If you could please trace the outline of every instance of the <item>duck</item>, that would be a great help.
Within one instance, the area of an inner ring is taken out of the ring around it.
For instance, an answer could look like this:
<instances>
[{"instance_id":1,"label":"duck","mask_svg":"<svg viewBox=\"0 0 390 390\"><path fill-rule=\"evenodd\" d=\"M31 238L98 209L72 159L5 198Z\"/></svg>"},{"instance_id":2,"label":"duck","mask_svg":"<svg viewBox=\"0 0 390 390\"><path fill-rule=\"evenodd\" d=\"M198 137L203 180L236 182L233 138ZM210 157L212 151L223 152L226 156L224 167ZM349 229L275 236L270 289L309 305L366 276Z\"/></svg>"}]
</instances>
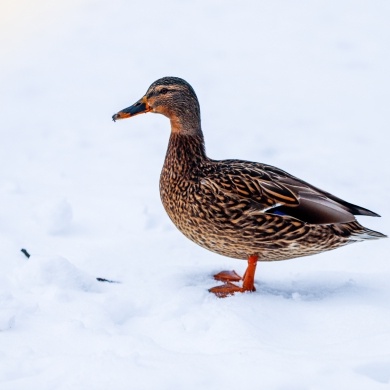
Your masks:
<instances>
[{"instance_id":1,"label":"duck","mask_svg":"<svg viewBox=\"0 0 390 390\"><path fill-rule=\"evenodd\" d=\"M258 262L285 260L317 254L360 241L384 238L385 234L363 227L354 216L365 216L380 217L377 213L343 200L304 181L278 168L266 164L236 159L214 160L206 156L204 136L201 125L200 105L196 93L189 83L179 77L163 77L152 83L143 97L130 106L121 110L112 116L113 122L145 113L155 113L164 115L170 120L171 130L165 160L162 168L159 185L161 200L167 214L177 229L193 242L208 250L224 256L247 261L247 269L242 277L234 271L221 271L213 276L220 284L208 290L219 298L236 294L255 291L255 273Z\"/></svg>"}]
</instances>

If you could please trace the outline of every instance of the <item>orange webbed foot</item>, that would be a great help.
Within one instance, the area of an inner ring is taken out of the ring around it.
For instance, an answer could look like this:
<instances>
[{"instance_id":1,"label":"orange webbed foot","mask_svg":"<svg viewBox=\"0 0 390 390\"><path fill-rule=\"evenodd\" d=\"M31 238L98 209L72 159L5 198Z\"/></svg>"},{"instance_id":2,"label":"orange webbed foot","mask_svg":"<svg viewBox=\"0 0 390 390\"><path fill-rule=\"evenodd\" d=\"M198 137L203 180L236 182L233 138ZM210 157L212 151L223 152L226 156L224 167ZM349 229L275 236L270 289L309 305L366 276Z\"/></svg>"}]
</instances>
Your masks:
<instances>
[{"instance_id":1,"label":"orange webbed foot","mask_svg":"<svg viewBox=\"0 0 390 390\"><path fill-rule=\"evenodd\" d=\"M219 281L226 282L238 282L242 280L242 277L239 275L233 270L231 271L222 271L217 274L214 275L214 279Z\"/></svg>"},{"instance_id":2,"label":"orange webbed foot","mask_svg":"<svg viewBox=\"0 0 390 390\"><path fill-rule=\"evenodd\" d=\"M214 274L214 279L224 282L224 284L209 289L209 292L214 293L218 297L223 298L228 296L233 295L238 292L251 292L256 291L254 284L254 279L256 267L258 259L258 255L248 256L248 266L245 273L243 279L234 271L223 271L215 275ZM238 282L240 281L243 280L242 287L230 282Z\"/></svg>"},{"instance_id":3,"label":"orange webbed foot","mask_svg":"<svg viewBox=\"0 0 390 390\"><path fill-rule=\"evenodd\" d=\"M222 285L213 287L208 291L214 294L218 297L220 298L224 298L228 296L233 295L238 292L244 292L242 287L240 287L232 283L228 282Z\"/></svg>"}]
</instances>

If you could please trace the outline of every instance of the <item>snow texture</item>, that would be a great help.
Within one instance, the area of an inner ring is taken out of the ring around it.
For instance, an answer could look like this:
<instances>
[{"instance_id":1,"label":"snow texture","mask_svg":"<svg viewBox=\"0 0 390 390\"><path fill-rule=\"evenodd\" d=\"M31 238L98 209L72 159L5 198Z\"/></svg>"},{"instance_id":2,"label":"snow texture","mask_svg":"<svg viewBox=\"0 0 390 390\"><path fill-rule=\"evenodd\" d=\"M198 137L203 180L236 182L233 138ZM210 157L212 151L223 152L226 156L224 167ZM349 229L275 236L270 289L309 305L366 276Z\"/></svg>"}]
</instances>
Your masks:
<instances>
[{"instance_id":1,"label":"snow texture","mask_svg":"<svg viewBox=\"0 0 390 390\"><path fill-rule=\"evenodd\" d=\"M0 31L1 59L0 122L0 390L106 389L167 390L229 389L314 390L327 389L381 390L390 388L390 284L389 239L360 243L316 256L258 265L256 292L219 300L207 291L215 284L211 274L227 268L243 273L246 263L204 251L182 236L169 221L159 200L158 181L169 135L169 122L162 116L149 114L113 124L111 115L139 99L154 80L169 75L185 78L194 88L200 100L207 151L212 159L239 158L273 164L342 198L382 214L382 218L359 217L364 226L390 234L389 178L390 4L385 1L229 1L211 0L194 2L174 0L141 2L85 0L49 1L4 0L2 4ZM121 283L99 283L95 277L102 277ZM28 260L20 251L24 247L32 254Z\"/></svg>"}]
</instances>

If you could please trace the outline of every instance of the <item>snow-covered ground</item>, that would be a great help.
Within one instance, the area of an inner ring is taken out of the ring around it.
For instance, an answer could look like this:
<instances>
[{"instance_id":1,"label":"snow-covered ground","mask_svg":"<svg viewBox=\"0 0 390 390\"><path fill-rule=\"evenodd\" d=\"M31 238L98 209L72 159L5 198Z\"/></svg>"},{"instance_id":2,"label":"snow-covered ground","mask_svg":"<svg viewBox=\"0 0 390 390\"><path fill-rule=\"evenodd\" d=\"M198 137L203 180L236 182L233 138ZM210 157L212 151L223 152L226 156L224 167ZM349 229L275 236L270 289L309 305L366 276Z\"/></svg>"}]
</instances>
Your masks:
<instances>
[{"instance_id":1,"label":"snow-covered ground","mask_svg":"<svg viewBox=\"0 0 390 390\"><path fill-rule=\"evenodd\" d=\"M257 292L219 300L206 290L216 284L210 275L225 268L243 272L246 263L209 253L190 242L173 227L159 202L158 181L169 135L168 119L150 114L113 124L110 115L138 100L155 79L168 75L183 77L193 85L200 100L208 154L214 158L241 158L273 164L349 201L376 211L384 218L359 218L365 226L390 234L390 208L389 203L390 3L379 0L357 2L345 0L295 1L167 1L5 0L1 4L0 29L1 60L0 67L0 389L48 389L179 389L388 389L390 385L390 278L389 239L362 243L312 257L258 265ZM120 284L98 283L95 276L118 280ZM32 255L28 261L19 250L25 247Z\"/></svg>"}]
</instances>

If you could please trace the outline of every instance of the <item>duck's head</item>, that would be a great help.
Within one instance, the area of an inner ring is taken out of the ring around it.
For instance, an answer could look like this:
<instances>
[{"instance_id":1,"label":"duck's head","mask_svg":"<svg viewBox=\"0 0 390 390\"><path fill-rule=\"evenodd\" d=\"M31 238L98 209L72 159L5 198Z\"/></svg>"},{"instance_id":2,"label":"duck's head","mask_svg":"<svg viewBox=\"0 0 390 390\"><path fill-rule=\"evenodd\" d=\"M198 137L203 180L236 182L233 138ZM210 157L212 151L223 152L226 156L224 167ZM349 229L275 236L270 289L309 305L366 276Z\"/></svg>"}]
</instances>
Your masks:
<instances>
[{"instance_id":1,"label":"duck's head","mask_svg":"<svg viewBox=\"0 0 390 390\"><path fill-rule=\"evenodd\" d=\"M200 110L197 97L191 85L181 78L173 77L164 77L152 83L143 97L132 105L120 111L112 116L113 121L130 117L143 113L151 112L162 114L170 119L172 131L184 133L200 131Z\"/></svg>"}]
</instances>

